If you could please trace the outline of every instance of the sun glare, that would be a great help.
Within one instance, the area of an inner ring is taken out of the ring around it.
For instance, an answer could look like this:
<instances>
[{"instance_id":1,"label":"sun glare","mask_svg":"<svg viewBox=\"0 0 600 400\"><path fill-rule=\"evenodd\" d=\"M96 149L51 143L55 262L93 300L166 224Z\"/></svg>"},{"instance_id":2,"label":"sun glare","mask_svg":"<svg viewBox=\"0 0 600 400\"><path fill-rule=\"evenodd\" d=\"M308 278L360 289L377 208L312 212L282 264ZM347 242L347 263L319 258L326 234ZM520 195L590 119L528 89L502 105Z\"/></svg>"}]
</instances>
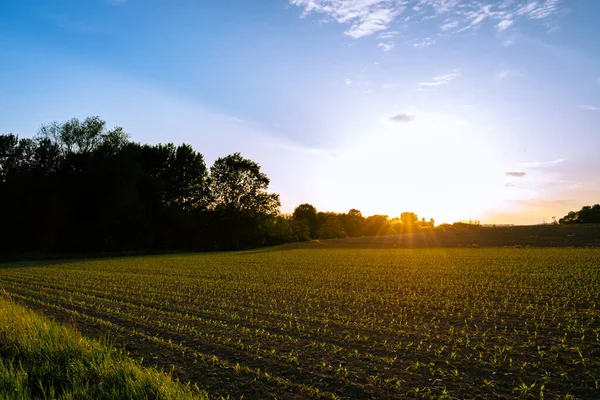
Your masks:
<instances>
[{"instance_id":1,"label":"sun glare","mask_svg":"<svg viewBox=\"0 0 600 400\"><path fill-rule=\"evenodd\" d=\"M352 208L359 208L365 214L385 213L391 217L397 216L404 211L411 211L426 218L433 218L440 222L452 222L463 219L477 218L498 206L504 199L504 163L494 151L494 145L478 127L466 121L443 115L421 115L409 124L400 124L388 119L381 119L378 133L368 135L357 135L335 159L328 160L319 171L320 179L328 183L320 189L321 195L315 201L324 208L342 211Z\"/></svg>"}]
</instances>

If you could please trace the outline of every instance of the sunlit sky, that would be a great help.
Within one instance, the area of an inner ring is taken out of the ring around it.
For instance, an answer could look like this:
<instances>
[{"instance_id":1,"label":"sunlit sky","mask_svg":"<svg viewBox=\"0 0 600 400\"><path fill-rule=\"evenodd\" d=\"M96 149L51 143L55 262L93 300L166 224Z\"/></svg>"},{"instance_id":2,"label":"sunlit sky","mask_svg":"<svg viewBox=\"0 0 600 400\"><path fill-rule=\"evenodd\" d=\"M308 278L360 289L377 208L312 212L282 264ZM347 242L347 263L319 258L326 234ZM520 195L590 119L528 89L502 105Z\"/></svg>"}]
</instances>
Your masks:
<instances>
[{"instance_id":1,"label":"sunlit sky","mask_svg":"<svg viewBox=\"0 0 600 400\"><path fill-rule=\"evenodd\" d=\"M271 179L271 189L281 194L282 212L291 212L299 203L313 203L319 210L344 211L357 207L366 215L378 213L394 216L405 210L440 222L474 218L486 223L536 224L600 201L600 0L187 0L1 0L0 5L0 132L32 136L42 123L97 114L111 126L123 126L135 142L186 142L205 155L207 162L237 151L258 162Z\"/></svg>"}]
</instances>

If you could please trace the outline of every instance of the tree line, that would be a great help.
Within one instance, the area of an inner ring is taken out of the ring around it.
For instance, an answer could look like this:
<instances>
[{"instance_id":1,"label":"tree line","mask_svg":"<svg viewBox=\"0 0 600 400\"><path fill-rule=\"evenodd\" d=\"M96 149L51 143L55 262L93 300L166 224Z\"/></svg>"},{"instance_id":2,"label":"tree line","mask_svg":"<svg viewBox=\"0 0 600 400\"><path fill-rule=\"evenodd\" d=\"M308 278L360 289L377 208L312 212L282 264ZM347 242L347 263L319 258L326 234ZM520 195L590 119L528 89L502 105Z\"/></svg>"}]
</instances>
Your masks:
<instances>
[{"instance_id":1,"label":"tree line","mask_svg":"<svg viewBox=\"0 0 600 400\"><path fill-rule=\"evenodd\" d=\"M600 223L600 204L596 204L592 206L584 206L578 211L571 211L564 217L559 220L559 224L581 224Z\"/></svg>"},{"instance_id":2,"label":"tree line","mask_svg":"<svg viewBox=\"0 0 600 400\"><path fill-rule=\"evenodd\" d=\"M384 215L363 216L359 210L353 209L346 213L318 212L311 204L301 204L289 215L280 214L279 194L268 192L270 180L261 170L259 164L236 153L217 159L209 169L202 154L187 145L161 144L151 145L132 142L121 127L107 129L106 123L97 117L89 117L82 121L75 119L43 125L33 138L20 138L12 134L0 135L0 255L130 252L185 250L197 251L241 249L299 241L348 237L385 235L433 229L435 220L419 219L415 213L405 212L395 219Z\"/></svg>"},{"instance_id":3,"label":"tree line","mask_svg":"<svg viewBox=\"0 0 600 400\"><path fill-rule=\"evenodd\" d=\"M20 138L11 134L0 136L0 218L2 225L0 232L0 254L59 253L92 253L157 250L207 250L252 247L265 243L269 221L278 214L279 195L267 192L269 180L257 163L244 158L238 153L217 159L208 169L202 155L188 145L160 144L152 146L132 142L120 127L108 130L105 122L96 117L90 117L81 122L77 119L42 126L34 138Z\"/></svg>"}]
</instances>

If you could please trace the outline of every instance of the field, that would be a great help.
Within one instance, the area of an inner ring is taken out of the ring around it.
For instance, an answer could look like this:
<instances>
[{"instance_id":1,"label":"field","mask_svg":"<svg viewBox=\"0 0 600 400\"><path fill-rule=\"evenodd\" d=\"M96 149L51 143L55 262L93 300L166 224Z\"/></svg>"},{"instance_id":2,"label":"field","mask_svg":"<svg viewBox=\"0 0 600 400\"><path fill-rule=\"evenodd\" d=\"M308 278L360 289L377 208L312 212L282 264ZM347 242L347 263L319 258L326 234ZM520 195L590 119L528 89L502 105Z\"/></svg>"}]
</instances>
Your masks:
<instances>
[{"instance_id":1,"label":"field","mask_svg":"<svg viewBox=\"0 0 600 400\"><path fill-rule=\"evenodd\" d=\"M253 398L476 398L600 398L600 249L544 248L401 249L345 249L312 247L308 249L265 250L230 253L138 257L45 263L21 263L0 265L0 286L17 302L76 327L91 337L108 336L145 364L161 367L185 382L195 383L214 397Z\"/></svg>"}]
</instances>

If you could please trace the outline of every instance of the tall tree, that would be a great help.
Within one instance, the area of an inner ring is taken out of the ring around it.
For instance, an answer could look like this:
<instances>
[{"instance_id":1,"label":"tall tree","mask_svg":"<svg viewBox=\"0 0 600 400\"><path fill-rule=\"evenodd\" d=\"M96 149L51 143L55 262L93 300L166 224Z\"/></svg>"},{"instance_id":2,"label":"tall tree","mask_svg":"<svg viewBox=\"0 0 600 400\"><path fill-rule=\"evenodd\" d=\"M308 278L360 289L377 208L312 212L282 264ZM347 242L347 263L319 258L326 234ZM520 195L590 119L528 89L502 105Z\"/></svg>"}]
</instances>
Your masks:
<instances>
[{"instance_id":1,"label":"tall tree","mask_svg":"<svg viewBox=\"0 0 600 400\"><path fill-rule=\"evenodd\" d=\"M308 229L310 237L314 239L317 237L317 232L319 224L318 220L317 209L312 205L307 203L303 203L296 207L293 213L293 218L298 224L305 225Z\"/></svg>"},{"instance_id":2,"label":"tall tree","mask_svg":"<svg viewBox=\"0 0 600 400\"><path fill-rule=\"evenodd\" d=\"M412 231L416 228L418 221L418 217L415 213L411 212L402 212L400 216L401 221L402 225L404 231Z\"/></svg>"},{"instance_id":3,"label":"tall tree","mask_svg":"<svg viewBox=\"0 0 600 400\"><path fill-rule=\"evenodd\" d=\"M252 242L258 239L255 234L262 230L266 221L276 216L280 207L279 194L266 192L270 181L266 174L261 172L259 164L251 160L243 158L239 152L228 156L217 159L211 167L210 171L212 192L216 223L222 228L221 232L225 233L229 238L229 248L239 248L257 244Z\"/></svg>"}]
</instances>

